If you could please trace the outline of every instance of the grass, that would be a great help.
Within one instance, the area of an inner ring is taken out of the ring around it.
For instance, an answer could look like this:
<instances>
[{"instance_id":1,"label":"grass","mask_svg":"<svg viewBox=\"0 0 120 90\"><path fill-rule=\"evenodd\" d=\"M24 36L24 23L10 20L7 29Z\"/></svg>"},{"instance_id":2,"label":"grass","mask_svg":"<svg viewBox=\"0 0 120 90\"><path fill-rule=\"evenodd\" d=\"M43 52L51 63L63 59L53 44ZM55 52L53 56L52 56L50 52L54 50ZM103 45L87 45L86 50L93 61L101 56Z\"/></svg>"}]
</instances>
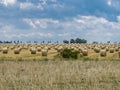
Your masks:
<instances>
[{"instance_id":1,"label":"grass","mask_svg":"<svg viewBox=\"0 0 120 90\"><path fill-rule=\"evenodd\" d=\"M49 61L6 61L0 62L0 90L120 90L120 62L118 61L83 61L79 60L73 61L72 60L68 61L53 61L47 60Z\"/></svg>"},{"instance_id":2,"label":"grass","mask_svg":"<svg viewBox=\"0 0 120 90\"><path fill-rule=\"evenodd\" d=\"M120 90L120 62L119 53L117 52L111 53L107 52L107 56L106 57L102 57L101 58L100 53L95 53L93 49L88 49L88 56L84 56L80 53L78 57L79 60L71 59L65 59L60 56L60 53L56 53L58 52L53 48L52 49L48 51L48 56L45 57L41 55L41 52L37 52L36 54L31 54L29 50L30 49L22 49L22 51L18 54L14 54L13 50L9 49L9 50L8 54L3 54L1 50L0 53L0 90Z\"/></svg>"}]
</instances>

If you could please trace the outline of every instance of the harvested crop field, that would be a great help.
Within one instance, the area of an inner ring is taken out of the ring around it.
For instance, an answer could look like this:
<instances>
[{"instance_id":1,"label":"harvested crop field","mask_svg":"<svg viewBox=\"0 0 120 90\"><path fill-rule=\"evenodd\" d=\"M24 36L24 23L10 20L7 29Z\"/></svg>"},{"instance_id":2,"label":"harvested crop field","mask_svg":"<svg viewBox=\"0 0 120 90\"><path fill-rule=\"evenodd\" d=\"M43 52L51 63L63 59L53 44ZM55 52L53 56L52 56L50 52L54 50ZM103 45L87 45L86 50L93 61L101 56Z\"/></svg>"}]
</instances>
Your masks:
<instances>
[{"instance_id":1,"label":"harvested crop field","mask_svg":"<svg viewBox=\"0 0 120 90\"><path fill-rule=\"evenodd\" d=\"M60 52L66 48L70 49L74 51L78 51L80 52L78 56L79 59L83 59L85 58L92 59L103 60L103 59L105 60L120 59L120 44L1 44L0 47L0 59L5 59L3 60L7 59L11 60L16 59L14 60L21 59L27 59L31 60L36 59L44 59L42 58L54 59Z\"/></svg>"},{"instance_id":2,"label":"harvested crop field","mask_svg":"<svg viewBox=\"0 0 120 90\"><path fill-rule=\"evenodd\" d=\"M74 61L70 60L71 61L20 61L1 61L0 64L0 90L120 90L120 62L118 61L90 61L78 60Z\"/></svg>"}]
</instances>

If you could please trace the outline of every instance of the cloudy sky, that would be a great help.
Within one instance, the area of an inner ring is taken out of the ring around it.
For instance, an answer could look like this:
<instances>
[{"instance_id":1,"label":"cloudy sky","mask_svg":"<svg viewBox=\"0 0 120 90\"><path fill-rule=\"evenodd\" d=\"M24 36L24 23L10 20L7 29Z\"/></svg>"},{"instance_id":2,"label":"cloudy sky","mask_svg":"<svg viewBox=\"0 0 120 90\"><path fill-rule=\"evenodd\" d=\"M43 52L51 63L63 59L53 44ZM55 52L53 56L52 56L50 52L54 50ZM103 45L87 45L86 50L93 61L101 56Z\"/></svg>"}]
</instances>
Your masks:
<instances>
[{"instance_id":1,"label":"cloudy sky","mask_svg":"<svg viewBox=\"0 0 120 90\"><path fill-rule=\"evenodd\" d=\"M89 43L90 42L95 41L100 41L104 42L109 41L109 40L113 42L117 41L120 42L120 0L0 0L0 31L1 35L0 36L0 40L24 40L22 41L35 40L41 41L43 40L60 41L64 39L77 38L77 37L87 39Z\"/></svg>"}]
</instances>

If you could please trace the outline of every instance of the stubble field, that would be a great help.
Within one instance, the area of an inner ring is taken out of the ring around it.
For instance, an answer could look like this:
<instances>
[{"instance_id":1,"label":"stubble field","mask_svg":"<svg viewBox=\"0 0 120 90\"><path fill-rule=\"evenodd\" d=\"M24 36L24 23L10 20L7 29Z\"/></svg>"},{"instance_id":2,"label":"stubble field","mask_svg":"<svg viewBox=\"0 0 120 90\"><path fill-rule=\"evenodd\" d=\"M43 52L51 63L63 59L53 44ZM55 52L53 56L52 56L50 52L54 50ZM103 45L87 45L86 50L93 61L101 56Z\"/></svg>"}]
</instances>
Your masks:
<instances>
[{"instance_id":1,"label":"stubble field","mask_svg":"<svg viewBox=\"0 0 120 90\"><path fill-rule=\"evenodd\" d=\"M81 61L79 60L75 61L69 60L71 61L24 61L20 62L8 61L1 61L0 64L0 90L120 90L120 69L119 71L120 66L120 62L118 61Z\"/></svg>"},{"instance_id":2,"label":"stubble field","mask_svg":"<svg viewBox=\"0 0 120 90\"><path fill-rule=\"evenodd\" d=\"M58 44L44 45L46 44L42 45L2 45L0 47L0 90L120 90L120 61L119 63L120 58L119 53L120 45L80 45L78 44L74 45ZM71 49L74 50L78 50L81 52L80 53L77 60L73 59L65 59L60 57L59 55L61 50L66 47ZM104 57L100 55L101 51L99 50L105 50L106 54ZM43 49L45 50L46 48L47 55L42 55L43 51ZM16 47L20 52L16 54L15 53ZM112 47L114 50L111 54L110 50ZM87 50L87 55L86 52L84 57L84 50ZM5 48L6 50L7 48L7 54L6 52L4 53ZM96 46L98 51L96 53ZM33 53L30 52L33 51Z\"/></svg>"}]
</instances>

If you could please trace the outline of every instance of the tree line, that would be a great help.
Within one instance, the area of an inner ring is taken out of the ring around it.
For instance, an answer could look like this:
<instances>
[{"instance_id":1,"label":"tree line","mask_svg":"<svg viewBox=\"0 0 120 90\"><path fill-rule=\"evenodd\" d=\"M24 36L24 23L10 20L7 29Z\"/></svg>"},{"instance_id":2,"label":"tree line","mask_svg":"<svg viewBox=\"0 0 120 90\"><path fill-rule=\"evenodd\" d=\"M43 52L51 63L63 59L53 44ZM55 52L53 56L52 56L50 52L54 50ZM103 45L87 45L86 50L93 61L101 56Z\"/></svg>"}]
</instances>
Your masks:
<instances>
[{"instance_id":1,"label":"tree line","mask_svg":"<svg viewBox=\"0 0 120 90\"><path fill-rule=\"evenodd\" d=\"M74 39L66 40L63 40L63 43L69 44L70 43L87 43L87 40L78 38Z\"/></svg>"}]
</instances>

